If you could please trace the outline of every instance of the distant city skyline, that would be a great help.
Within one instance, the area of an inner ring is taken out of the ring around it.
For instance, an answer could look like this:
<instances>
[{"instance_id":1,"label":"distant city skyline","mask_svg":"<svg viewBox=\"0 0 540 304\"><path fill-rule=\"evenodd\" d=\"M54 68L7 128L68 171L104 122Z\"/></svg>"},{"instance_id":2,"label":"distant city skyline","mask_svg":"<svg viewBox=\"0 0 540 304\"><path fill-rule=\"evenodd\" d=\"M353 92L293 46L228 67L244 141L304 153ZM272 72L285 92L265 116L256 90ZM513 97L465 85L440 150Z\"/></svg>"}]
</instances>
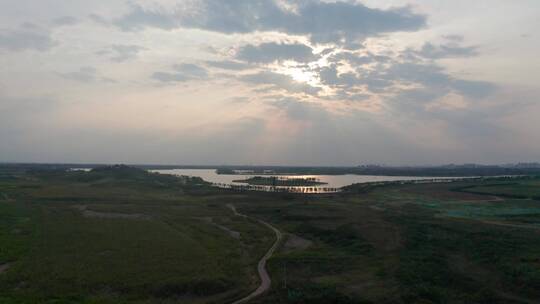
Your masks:
<instances>
[{"instance_id":1,"label":"distant city skyline","mask_svg":"<svg viewBox=\"0 0 540 304\"><path fill-rule=\"evenodd\" d=\"M481 164L499 164L540 161L540 65L539 54L540 3L536 1L428 1L376 0L356 1L278 0L148 0L142 1L0 0L0 162L103 163L206 165L354 166L364 164L406 165Z\"/></svg>"}]
</instances>

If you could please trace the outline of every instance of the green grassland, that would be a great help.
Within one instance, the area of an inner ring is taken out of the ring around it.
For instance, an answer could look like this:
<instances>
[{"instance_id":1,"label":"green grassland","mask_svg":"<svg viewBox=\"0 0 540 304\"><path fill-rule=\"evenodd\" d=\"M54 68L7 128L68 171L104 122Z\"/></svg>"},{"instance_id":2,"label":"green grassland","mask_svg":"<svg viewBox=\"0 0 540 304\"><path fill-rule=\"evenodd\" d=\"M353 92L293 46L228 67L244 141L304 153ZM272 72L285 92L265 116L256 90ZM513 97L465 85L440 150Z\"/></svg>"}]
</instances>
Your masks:
<instances>
[{"instance_id":1,"label":"green grassland","mask_svg":"<svg viewBox=\"0 0 540 304\"><path fill-rule=\"evenodd\" d=\"M272 289L252 303L537 303L540 298L540 202L535 198L540 179L482 180L424 184L355 185L338 194L310 195L232 191L212 188L200 180L150 174L123 166L90 172L36 171L11 171L0 176L0 265L10 265L0 276L0 303L229 303L257 287L256 263L273 242L273 233L256 221L233 215L227 204L234 204L241 213L269 222L287 235L278 252L267 262L272 281Z\"/></svg>"},{"instance_id":2,"label":"green grassland","mask_svg":"<svg viewBox=\"0 0 540 304\"><path fill-rule=\"evenodd\" d=\"M300 250L284 251L271 260L270 267L276 287L258 303L534 303L540 296L540 201L528 199L520 200L458 192L454 189L491 182L475 181L444 184L392 185L376 188L359 185L355 195L346 194L304 197L287 201L243 205L243 211L268 220L288 232L312 241L311 247ZM515 182L528 184L532 181L524 180Z\"/></svg>"},{"instance_id":3,"label":"green grassland","mask_svg":"<svg viewBox=\"0 0 540 304\"><path fill-rule=\"evenodd\" d=\"M467 186L458 190L465 192L480 194L490 194L509 198L513 198L526 199L524 198L540 199L540 180L535 178L524 178L517 182L510 181L508 182L488 183L484 184Z\"/></svg>"},{"instance_id":4,"label":"green grassland","mask_svg":"<svg viewBox=\"0 0 540 304\"><path fill-rule=\"evenodd\" d=\"M127 176L116 175L116 172L82 173L48 173L30 174L24 178L0 184L0 192L11 199L0 202L0 222L1 228L0 264L9 263L10 267L0 278L0 302L15 303L117 303L121 302L160 303L181 299L183 303L222 302L244 294L256 286L255 267L258 259L272 241L271 234L258 224L245 219L233 217L231 212L222 205L219 195L197 193L203 190L190 191L191 186L174 179L144 174ZM239 239L234 238L203 218L227 222L243 236Z\"/></svg>"}]
</instances>

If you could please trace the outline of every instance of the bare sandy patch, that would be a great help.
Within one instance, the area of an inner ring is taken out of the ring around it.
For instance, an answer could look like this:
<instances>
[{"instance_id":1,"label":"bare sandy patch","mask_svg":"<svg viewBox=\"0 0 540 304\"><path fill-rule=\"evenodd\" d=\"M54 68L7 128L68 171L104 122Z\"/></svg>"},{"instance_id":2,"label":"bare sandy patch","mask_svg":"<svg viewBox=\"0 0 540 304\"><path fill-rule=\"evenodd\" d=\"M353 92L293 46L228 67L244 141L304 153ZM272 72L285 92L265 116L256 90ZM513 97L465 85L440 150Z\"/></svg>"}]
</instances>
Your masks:
<instances>
[{"instance_id":1,"label":"bare sandy patch","mask_svg":"<svg viewBox=\"0 0 540 304\"><path fill-rule=\"evenodd\" d=\"M80 206L76 206L76 207L81 213L84 217L90 218L113 219L140 219L147 220L151 218L148 215L142 214L115 213L113 212L100 212L89 210L88 211L87 206L83 205L78 205Z\"/></svg>"},{"instance_id":2,"label":"bare sandy patch","mask_svg":"<svg viewBox=\"0 0 540 304\"><path fill-rule=\"evenodd\" d=\"M10 264L8 263L4 263L6 264L0 264L0 274L4 273L6 271L10 268Z\"/></svg>"},{"instance_id":3,"label":"bare sandy patch","mask_svg":"<svg viewBox=\"0 0 540 304\"><path fill-rule=\"evenodd\" d=\"M313 243L312 241L303 238L294 234L288 234L288 238L283 247L283 250L286 252L297 250L304 250L310 247Z\"/></svg>"},{"instance_id":4,"label":"bare sandy patch","mask_svg":"<svg viewBox=\"0 0 540 304\"><path fill-rule=\"evenodd\" d=\"M237 231L235 231L227 227L214 222L214 221L212 217L203 217L201 218L197 218L224 231L232 237L236 239L240 239L241 234Z\"/></svg>"}]
</instances>

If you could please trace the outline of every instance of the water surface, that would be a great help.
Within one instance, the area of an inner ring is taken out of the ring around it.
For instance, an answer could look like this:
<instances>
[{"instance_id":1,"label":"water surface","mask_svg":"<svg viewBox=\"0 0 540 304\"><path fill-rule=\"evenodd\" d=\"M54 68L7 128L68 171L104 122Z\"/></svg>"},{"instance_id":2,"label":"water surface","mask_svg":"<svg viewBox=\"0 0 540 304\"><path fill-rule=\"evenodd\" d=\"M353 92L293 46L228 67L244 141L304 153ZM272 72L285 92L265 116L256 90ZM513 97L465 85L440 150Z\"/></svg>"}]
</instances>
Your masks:
<instances>
[{"instance_id":1,"label":"water surface","mask_svg":"<svg viewBox=\"0 0 540 304\"><path fill-rule=\"evenodd\" d=\"M315 178L327 184L305 187L294 186L292 187L275 187L279 189L286 189L297 192L336 192L342 187L357 183L379 182L398 181L405 181L443 179L456 179L456 177L434 177L390 176L382 176L360 175L349 174L339 175L281 175L277 174L271 176L278 176L284 178ZM188 176L199 177L206 181L222 187L237 186L243 186L248 185L245 183L234 182L234 180L242 180L257 176L262 176L257 174L251 175L243 175L217 174L215 169L167 169L165 170L151 170L149 171L164 174L181 175ZM268 186L257 186L258 190L269 190L274 187Z\"/></svg>"}]
</instances>

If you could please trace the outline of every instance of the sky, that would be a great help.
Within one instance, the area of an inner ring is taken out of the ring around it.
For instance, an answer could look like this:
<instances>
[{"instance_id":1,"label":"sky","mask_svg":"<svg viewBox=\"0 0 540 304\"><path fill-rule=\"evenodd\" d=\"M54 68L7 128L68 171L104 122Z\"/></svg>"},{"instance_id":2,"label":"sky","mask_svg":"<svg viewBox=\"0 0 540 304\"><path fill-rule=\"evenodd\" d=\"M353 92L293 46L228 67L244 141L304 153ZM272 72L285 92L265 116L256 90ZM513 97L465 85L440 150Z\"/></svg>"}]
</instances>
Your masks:
<instances>
[{"instance_id":1,"label":"sky","mask_svg":"<svg viewBox=\"0 0 540 304\"><path fill-rule=\"evenodd\" d=\"M540 2L536 0L509 1L505 0L367 0L363 1L289 0L0 0L0 162L143 163L147 164L352 166L361 164L422 165L457 163L508 163L540 161L540 34Z\"/></svg>"}]
</instances>

